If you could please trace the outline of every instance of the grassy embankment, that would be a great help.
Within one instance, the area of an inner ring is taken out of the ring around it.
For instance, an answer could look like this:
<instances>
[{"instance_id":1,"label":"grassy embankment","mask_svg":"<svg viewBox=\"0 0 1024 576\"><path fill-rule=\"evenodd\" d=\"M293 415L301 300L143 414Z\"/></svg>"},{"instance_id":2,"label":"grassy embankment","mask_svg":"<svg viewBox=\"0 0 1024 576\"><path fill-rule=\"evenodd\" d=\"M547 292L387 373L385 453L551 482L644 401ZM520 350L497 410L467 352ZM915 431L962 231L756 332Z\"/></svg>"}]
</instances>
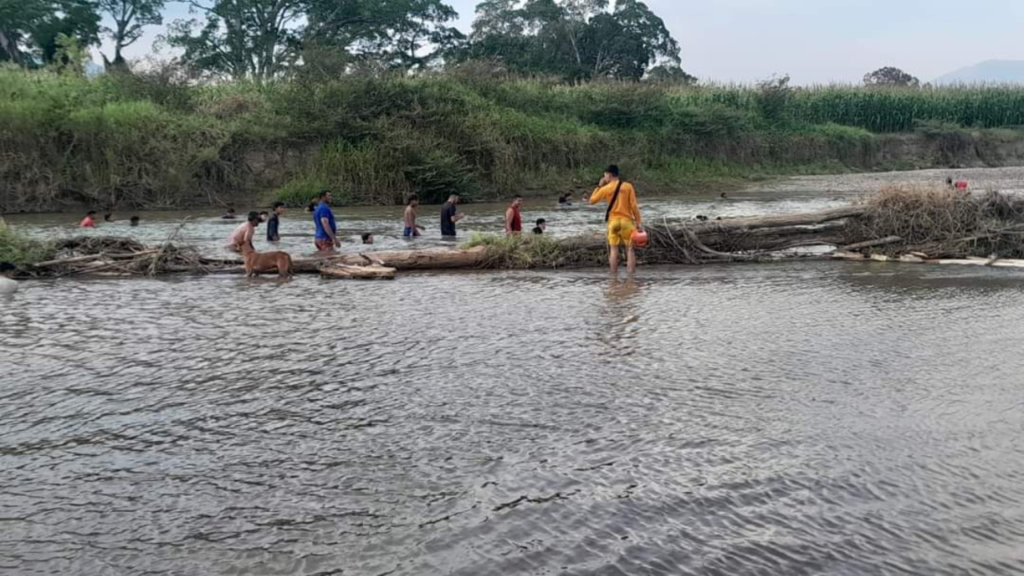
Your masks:
<instances>
[{"instance_id":1,"label":"grassy embankment","mask_svg":"<svg viewBox=\"0 0 1024 576\"><path fill-rule=\"evenodd\" d=\"M242 82L197 86L160 77L105 75L94 80L0 67L0 210L52 210L87 205L100 209L216 205L223 199L304 204L317 189L330 187L344 204L395 204L412 191L435 203L452 191L480 200L520 193L551 195L588 188L606 162L618 162L647 194L686 192L694 187L793 174L1014 162L999 150L1024 139L1014 127L1024 125L1024 89L968 88L881 91L850 87L761 90L742 86L681 87L606 83L571 87L538 80L481 79L457 74L411 78L350 77L316 82L293 80L260 85Z\"/></svg>"}]
</instances>

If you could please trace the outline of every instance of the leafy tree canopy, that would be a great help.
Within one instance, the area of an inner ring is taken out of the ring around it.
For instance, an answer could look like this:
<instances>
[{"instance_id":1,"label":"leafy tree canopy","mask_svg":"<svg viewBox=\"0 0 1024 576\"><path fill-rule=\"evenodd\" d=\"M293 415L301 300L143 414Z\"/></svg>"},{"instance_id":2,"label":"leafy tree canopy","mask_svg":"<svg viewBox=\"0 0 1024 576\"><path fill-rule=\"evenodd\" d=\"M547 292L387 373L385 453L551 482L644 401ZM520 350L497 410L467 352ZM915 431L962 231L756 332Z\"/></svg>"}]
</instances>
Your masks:
<instances>
[{"instance_id":1,"label":"leafy tree canopy","mask_svg":"<svg viewBox=\"0 0 1024 576\"><path fill-rule=\"evenodd\" d=\"M919 79L904 71L898 68L889 66L881 68L873 72L866 74L864 78L864 84L868 86L879 87L918 87L920 83Z\"/></svg>"}]
</instances>

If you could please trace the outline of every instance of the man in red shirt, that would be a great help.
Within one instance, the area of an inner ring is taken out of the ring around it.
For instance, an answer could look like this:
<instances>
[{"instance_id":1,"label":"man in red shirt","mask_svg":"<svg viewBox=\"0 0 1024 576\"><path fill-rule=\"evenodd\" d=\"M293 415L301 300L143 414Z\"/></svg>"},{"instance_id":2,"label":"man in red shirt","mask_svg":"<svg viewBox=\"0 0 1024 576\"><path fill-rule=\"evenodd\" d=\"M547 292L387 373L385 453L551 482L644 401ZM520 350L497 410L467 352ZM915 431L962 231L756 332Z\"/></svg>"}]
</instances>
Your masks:
<instances>
[{"instance_id":1,"label":"man in red shirt","mask_svg":"<svg viewBox=\"0 0 1024 576\"><path fill-rule=\"evenodd\" d=\"M505 227L506 235L510 236L515 235L520 235L522 231L522 218L520 210L523 200L521 196L516 196L506 212L505 219Z\"/></svg>"},{"instance_id":2,"label":"man in red shirt","mask_svg":"<svg viewBox=\"0 0 1024 576\"><path fill-rule=\"evenodd\" d=\"M97 212L93 211L89 211L84 219L80 222L79 226L86 228L94 228L96 227L94 218Z\"/></svg>"}]
</instances>

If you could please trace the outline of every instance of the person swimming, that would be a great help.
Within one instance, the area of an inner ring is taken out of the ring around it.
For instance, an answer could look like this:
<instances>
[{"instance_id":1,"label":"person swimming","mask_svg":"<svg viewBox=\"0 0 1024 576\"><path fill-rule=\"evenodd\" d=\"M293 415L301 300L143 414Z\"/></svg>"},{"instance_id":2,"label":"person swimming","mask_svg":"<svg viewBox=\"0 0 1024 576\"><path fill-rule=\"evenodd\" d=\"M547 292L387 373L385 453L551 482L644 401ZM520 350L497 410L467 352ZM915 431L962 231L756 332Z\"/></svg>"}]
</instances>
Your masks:
<instances>
[{"instance_id":1,"label":"person swimming","mask_svg":"<svg viewBox=\"0 0 1024 576\"><path fill-rule=\"evenodd\" d=\"M234 208L229 207L226 211L221 217L221 219L235 219L236 217L236 213Z\"/></svg>"}]
</instances>

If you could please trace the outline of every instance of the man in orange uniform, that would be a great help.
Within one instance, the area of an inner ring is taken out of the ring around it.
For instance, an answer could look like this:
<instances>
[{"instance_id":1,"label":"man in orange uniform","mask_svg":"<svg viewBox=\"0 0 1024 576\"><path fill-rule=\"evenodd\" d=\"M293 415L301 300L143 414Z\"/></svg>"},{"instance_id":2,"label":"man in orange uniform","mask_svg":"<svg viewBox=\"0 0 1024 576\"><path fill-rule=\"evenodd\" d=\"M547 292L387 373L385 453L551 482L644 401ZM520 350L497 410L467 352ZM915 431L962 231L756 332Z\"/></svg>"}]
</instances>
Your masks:
<instances>
[{"instance_id":1,"label":"man in orange uniform","mask_svg":"<svg viewBox=\"0 0 1024 576\"><path fill-rule=\"evenodd\" d=\"M621 181L618 166L613 165L608 167L599 183L598 188L589 196L589 203L594 204L603 200L608 203L606 216L610 271L617 274L619 258L619 246L625 246L627 251L627 272L631 274L636 271L636 258L631 235L643 224L637 201L636 192L632 184Z\"/></svg>"}]
</instances>

